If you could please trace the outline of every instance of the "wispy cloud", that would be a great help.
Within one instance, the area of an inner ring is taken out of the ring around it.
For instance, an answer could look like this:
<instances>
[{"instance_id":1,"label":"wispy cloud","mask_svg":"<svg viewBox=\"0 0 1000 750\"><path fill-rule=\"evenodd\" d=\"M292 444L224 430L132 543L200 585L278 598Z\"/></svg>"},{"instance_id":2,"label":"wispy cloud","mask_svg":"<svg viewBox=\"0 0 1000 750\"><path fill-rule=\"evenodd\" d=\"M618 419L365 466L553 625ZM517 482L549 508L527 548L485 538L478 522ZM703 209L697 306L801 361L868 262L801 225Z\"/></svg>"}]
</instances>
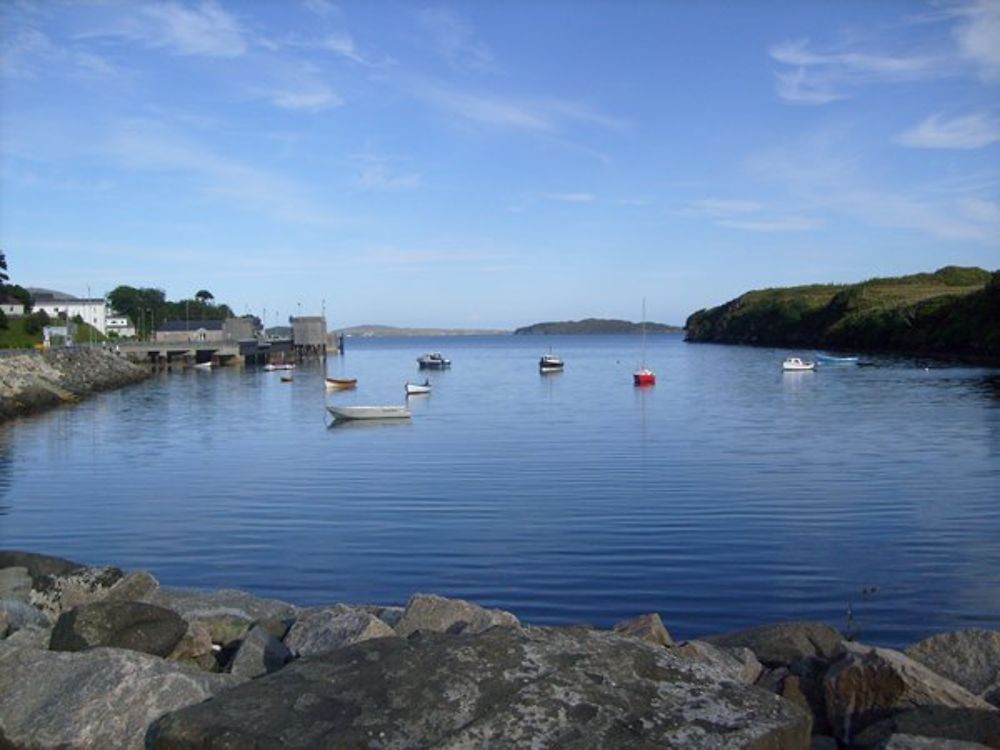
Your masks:
<instances>
[{"instance_id":1,"label":"wispy cloud","mask_svg":"<svg viewBox=\"0 0 1000 750\"><path fill-rule=\"evenodd\" d=\"M590 193L582 192L557 192L553 193L545 193L540 196L547 200L568 203L591 203L596 201L596 196Z\"/></svg>"},{"instance_id":2,"label":"wispy cloud","mask_svg":"<svg viewBox=\"0 0 1000 750\"><path fill-rule=\"evenodd\" d=\"M121 122L113 127L105 147L106 154L121 167L144 172L166 172L187 176L206 197L249 212L259 212L279 220L297 223L331 224L329 212L320 209L301 186L293 180L225 156L156 122L135 119Z\"/></svg>"},{"instance_id":3,"label":"wispy cloud","mask_svg":"<svg viewBox=\"0 0 1000 750\"><path fill-rule=\"evenodd\" d=\"M452 67L460 69L487 70L494 66L494 56L487 44L478 37L472 27L452 11L441 8L421 10L416 15L419 27L435 52L449 63Z\"/></svg>"},{"instance_id":4,"label":"wispy cloud","mask_svg":"<svg viewBox=\"0 0 1000 750\"><path fill-rule=\"evenodd\" d=\"M315 84L307 88L285 89L274 89L262 91L262 95L269 100L276 106L283 109L310 112L317 112L342 105L344 101L327 87L321 84Z\"/></svg>"},{"instance_id":5,"label":"wispy cloud","mask_svg":"<svg viewBox=\"0 0 1000 750\"><path fill-rule=\"evenodd\" d=\"M175 2L147 3L131 8L127 16L123 14L110 28L97 32L92 32L89 36L118 37L138 42L154 48L163 48L176 55L218 57L238 57L246 52L248 45L244 30L236 17L228 13L212 0L206 0L200 4L189 7Z\"/></svg>"},{"instance_id":6,"label":"wispy cloud","mask_svg":"<svg viewBox=\"0 0 1000 750\"><path fill-rule=\"evenodd\" d=\"M948 149L976 149L1000 141L1000 119L979 113L947 119L941 114L931 115L913 127L899 135L896 140L902 145L917 148Z\"/></svg>"},{"instance_id":7,"label":"wispy cloud","mask_svg":"<svg viewBox=\"0 0 1000 750\"><path fill-rule=\"evenodd\" d=\"M49 37L35 28L24 27L16 32L0 36L0 75L18 78L32 78L42 75L50 75L55 71L64 72L74 76L90 78L105 78L117 75L116 69L107 59L88 51L69 46L60 46L52 42Z\"/></svg>"},{"instance_id":8,"label":"wispy cloud","mask_svg":"<svg viewBox=\"0 0 1000 750\"><path fill-rule=\"evenodd\" d=\"M813 230L822 226L822 222L817 219L803 216L776 214L765 204L753 200L720 198L706 198L691 200L683 206L672 211L673 215L710 220L716 226L731 229L759 232L796 232Z\"/></svg>"},{"instance_id":9,"label":"wispy cloud","mask_svg":"<svg viewBox=\"0 0 1000 750\"><path fill-rule=\"evenodd\" d=\"M1000 224L1000 204L988 200L976 198L968 198L959 201L958 206L963 215L975 221L990 224Z\"/></svg>"},{"instance_id":10,"label":"wispy cloud","mask_svg":"<svg viewBox=\"0 0 1000 750\"><path fill-rule=\"evenodd\" d=\"M708 198L690 201L682 210L689 215L697 215L713 217L728 217L734 215L753 213L763 210L764 206L756 201L737 199L728 199Z\"/></svg>"},{"instance_id":11,"label":"wispy cloud","mask_svg":"<svg viewBox=\"0 0 1000 750\"><path fill-rule=\"evenodd\" d=\"M960 19L953 31L953 36L961 57L975 65L979 70L981 77L988 81L1000 80L1000 3L995 0L973 0L950 6L950 10Z\"/></svg>"},{"instance_id":12,"label":"wispy cloud","mask_svg":"<svg viewBox=\"0 0 1000 750\"><path fill-rule=\"evenodd\" d=\"M811 105L820 105L851 97L853 88L864 83L916 80L937 76L942 73L940 58L927 55L897 55L857 51L852 49L817 50L808 39L785 40L770 47L769 52L771 59L790 68L776 72L777 92L780 98L791 103Z\"/></svg>"},{"instance_id":13,"label":"wispy cloud","mask_svg":"<svg viewBox=\"0 0 1000 750\"><path fill-rule=\"evenodd\" d=\"M801 217L786 217L775 219L747 220L720 220L716 222L718 226L735 229L758 232L798 232L815 230L821 227L824 223L816 219Z\"/></svg>"},{"instance_id":14,"label":"wispy cloud","mask_svg":"<svg viewBox=\"0 0 1000 750\"><path fill-rule=\"evenodd\" d=\"M319 46L324 49L328 50L359 64L367 66L373 66L379 64L361 53L351 35L344 32L337 32L328 35L323 39Z\"/></svg>"},{"instance_id":15,"label":"wispy cloud","mask_svg":"<svg viewBox=\"0 0 1000 750\"><path fill-rule=\"evenodd\" d=\"M302 4L305 9L321 17L328 17L334 15L338 12L337 6L328 0L302 0Z\"/></svg>"},{"instance_id":16,"label":"wispy cloud","mask_svg":"<svg viewBox=\"0 0 1000 750\"><path fill-rule=\"evenodd\" d=\"M461 118L502 128L554 133L570 123L586 123L609 129L620 129L625 126L623 122L596 111L580 103L556 99L525 99L469 93L429 83L418 83L407 88L411 93L424 101Z\"/></svg>"},{"instance_id":17,"label":"wispy cloud","mask_svg":"<svg viewBox=\"0 0 1000 750\"><path fill-rule=\"evenodd\" d=\"M376 163L363 165L356 179L358 186L367 190L402 190L418 188L421 184L421 175L417 173L393 173L386 164Z\"/></svg>"}]
</instances>

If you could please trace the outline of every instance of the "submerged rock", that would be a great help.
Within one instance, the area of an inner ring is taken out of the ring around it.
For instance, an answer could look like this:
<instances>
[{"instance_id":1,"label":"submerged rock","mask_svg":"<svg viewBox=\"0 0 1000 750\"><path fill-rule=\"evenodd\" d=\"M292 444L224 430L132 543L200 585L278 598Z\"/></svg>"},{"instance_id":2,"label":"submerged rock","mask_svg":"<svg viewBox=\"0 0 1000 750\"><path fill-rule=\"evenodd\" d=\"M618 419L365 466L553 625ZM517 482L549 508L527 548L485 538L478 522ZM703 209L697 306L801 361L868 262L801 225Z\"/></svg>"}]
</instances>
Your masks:
<instances>
[{"instance_id":1,"label":"submerged rock","mask_svg":"<svg viewBox=\"0 0 1000 750\"><path fill-rule=\"evenodd\" d=\"M447 598L431 594L414 594L410 599L401 618L394 628L398 635L406 637L419 630L426 632L477 633L498 625L508 627L520 627L520 622L512 613L497 609L488 609L464 600Z\"/></svg>"},{"instance_id":2,"label":"submerged rock","mask_svg":"<svg viewBox=\"0 0 1000 750\"><path fill-rule=\"evenodd\" d=\"M108 646L138 651L163 657L169 655L187 631L187 623L171 610L140 602L97 602L83 605L61 615L52 632L50 648L55 651L79 651L98 646Z\"/></svg>"},{"instance_id":3,"label":"submerged rock","mask_svg":"<svg viewBox=\"0 0 1000 750\"><path fill-rule=\"evenodd\" d=\"M37 750L91 750L95 748L142 750L148 725L164 713L202 701L219 691L239 683L239 677L197 673L149 655L127 650L100 648L81 653L63 653L13 647L3 640L0 644L0 745Z\"/></svg>"},{"instance_id":4,"label":"submerged rock","mask_svg":"<svg viewBox=\"0 0 1000 750\"><path fill-rule=\"evenodd\" d=\"M719 682L709 669L648 643L605 633L495 627L479 634L450 635L425 632L410 639L381 638L294 662L280 671L245 684L210 701L166 715L151 727L147 742L152 750L168 750L221 747L260 748L366 747L379 748L605 747L610 748L755 748L804 750L809 746L810 716L766 691L728 681Z\"/></svg>"}]
</instances>

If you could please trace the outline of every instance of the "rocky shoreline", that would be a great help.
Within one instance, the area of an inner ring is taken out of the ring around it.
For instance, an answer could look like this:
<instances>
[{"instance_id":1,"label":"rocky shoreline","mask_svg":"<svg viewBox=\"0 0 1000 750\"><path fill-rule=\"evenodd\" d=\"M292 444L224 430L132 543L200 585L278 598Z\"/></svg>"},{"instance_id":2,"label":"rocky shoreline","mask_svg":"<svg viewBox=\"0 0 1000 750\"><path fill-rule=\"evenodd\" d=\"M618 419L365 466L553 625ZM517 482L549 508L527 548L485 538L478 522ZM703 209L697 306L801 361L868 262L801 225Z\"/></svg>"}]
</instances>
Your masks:
<instances>
[{"instance_id":1,"label":"rocky shoreline","mask_svg":"<svg viewBox=\"0 0 1000 750\"><path fill-rule=\"evenodd\" d=\"M4 351L0 357L0 422L49 409L65 403L71 403L96 393L139 382L150 376L151 372L103 349L87 349Z\"/></svg>"},{"instance_id":2,"label":"rocky shoreline","mask_svg":"<svg viewBox=\"0 0 1000 750\"><path fill-rule=\"evenodd\" d=\"M850 748L969 750L1000 747L1000 631L968 630L933 636L900 652L853 643L825 623L781 623L676 643L656 614L646 614L605 631L582 627L534 627L523 625L514 614L428 594L414 594L405 607L342 604L306 608L233 590L207 592L165 589L148 572L89 567L58 558L18 551L0 551L0 748L349 748L746 748L756 750L830 750Z\"/></svg>"}]
</instances>

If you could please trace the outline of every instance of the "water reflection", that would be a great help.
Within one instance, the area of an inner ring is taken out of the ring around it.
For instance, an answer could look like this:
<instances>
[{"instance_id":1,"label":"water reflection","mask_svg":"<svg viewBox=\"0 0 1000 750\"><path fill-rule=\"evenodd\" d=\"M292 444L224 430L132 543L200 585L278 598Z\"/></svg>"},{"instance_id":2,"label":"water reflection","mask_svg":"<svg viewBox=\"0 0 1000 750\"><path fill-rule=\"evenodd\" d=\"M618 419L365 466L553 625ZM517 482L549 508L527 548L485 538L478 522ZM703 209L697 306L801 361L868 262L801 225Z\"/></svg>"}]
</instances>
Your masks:
<instances>
[{"instance_id":1,"label":"water reflection","mask_svg":"<svg viewBox=\"0 0 1000 750\"><path fill-rule=\"evenodd\" d=\"M9 429L0 429L0 516L7 515L10 511L10 507L3 501L9 492L12 483L13 463L11 452L12 441Z\"/></svg>"}]
</instances>

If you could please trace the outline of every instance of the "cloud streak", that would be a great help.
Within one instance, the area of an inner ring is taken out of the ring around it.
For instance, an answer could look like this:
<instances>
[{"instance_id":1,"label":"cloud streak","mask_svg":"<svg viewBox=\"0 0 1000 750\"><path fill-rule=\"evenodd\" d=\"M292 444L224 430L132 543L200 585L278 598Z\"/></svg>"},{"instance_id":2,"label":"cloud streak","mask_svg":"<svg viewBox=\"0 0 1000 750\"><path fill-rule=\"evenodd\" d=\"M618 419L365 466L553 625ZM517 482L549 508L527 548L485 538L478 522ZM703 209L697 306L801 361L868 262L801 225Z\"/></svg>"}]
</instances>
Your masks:
<instances>
[{"instance_id":1,"label":"cloud streak","mask_svg":"<svg viewBox=\"0 0 1000 750\"><path fill-rule=\"evenodd\" d=\"M981 113L977 113L949 119L940 114L931 115L913 127L899 135L896 140L901 145L913 148L938 149L976 149L1000 141L1000 120Z\"/></svg>"}]
</instances>

